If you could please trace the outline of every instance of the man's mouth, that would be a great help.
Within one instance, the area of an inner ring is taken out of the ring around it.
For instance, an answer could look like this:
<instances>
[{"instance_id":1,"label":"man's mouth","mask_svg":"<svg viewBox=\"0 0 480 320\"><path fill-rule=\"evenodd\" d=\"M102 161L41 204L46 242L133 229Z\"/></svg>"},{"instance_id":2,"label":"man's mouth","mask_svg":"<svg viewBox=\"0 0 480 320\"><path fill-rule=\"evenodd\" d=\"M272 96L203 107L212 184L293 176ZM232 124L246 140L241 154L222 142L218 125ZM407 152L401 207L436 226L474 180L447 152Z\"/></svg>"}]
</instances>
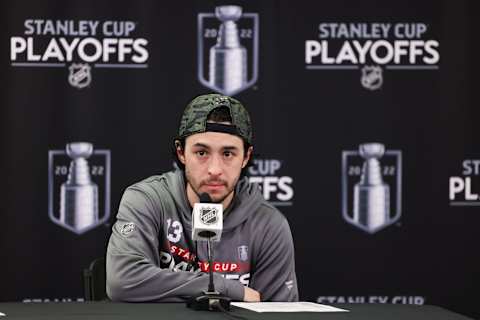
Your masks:
<instances>
[{"instance_id":1,"label":"man's mouth","mask_svg":"<svg viewBox=\"0 0 480 320\"><path fill-rule=\"evenodd\" d=\"M225 185L225 183L219 182L209 182L204 184L207 188L212 189L219 189L224 187Z\"/></svg>"}]
</instances>

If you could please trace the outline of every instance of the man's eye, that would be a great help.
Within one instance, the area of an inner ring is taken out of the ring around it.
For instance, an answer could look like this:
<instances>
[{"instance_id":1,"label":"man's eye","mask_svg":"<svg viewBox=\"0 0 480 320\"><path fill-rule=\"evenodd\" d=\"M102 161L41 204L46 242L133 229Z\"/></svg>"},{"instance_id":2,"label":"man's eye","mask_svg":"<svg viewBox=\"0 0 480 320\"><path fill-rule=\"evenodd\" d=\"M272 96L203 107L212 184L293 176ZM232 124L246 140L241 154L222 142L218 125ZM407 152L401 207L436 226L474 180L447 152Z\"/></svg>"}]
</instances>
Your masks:
<instances>
[{"instance_id":1,"label":"man's eye","mask_svg":"<svg viewBox=\"0 0 480 320\"><path fill-rule=\"evenodd\" d=\"M202 157L206 155L206 151L197 151L196 153L197 155Z\"/></svg>"},{"instance_id":2,"label":"man's eye","mask_svg":"<svg viewBox=\"0 0 480 320\"><path fill-rule=\"evenodd\" d=\"M224 154L225 157L229 157L233 156L233 153L229 151L225 151Z\"/></svg>"}]
</instances>

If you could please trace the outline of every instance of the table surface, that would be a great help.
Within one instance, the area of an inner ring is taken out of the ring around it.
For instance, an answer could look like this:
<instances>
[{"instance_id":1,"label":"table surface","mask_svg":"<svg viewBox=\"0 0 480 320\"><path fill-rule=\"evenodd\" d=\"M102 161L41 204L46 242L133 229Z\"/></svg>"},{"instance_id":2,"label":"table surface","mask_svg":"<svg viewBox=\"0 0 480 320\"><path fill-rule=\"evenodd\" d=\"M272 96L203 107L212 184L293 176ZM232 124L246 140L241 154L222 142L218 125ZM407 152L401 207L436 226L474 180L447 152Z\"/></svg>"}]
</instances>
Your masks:
<instances>
[{"instance_id":1,"label":"table surface","mask_svg":"<svg viewBox=\"0 0 480 320\"><path fill-rule=\"evenodd\" d=\"M111 302L57 303L20 303L0 303L0 312L5 313L5 317L0 316L0 320L19 319L46 319L50 320L61 319L77 320L90 319L119 319L140 320L153 319L158 320L163 319L174 320L178 319L203 320L227 319L227 316L219 312L197 311L189 309L182 303L115 303ZM412 320L422 319L441 320L469 320L470 318L460 315L439 307L427 305L422 306L393 304L336 304L337 307L349 310L351 312L329 313L258 313L243 309L232 307L232 314L248 319L269 320L284 318L284 319L307 320L315 319L328 320Z\"/></svg>"}]
</instances>

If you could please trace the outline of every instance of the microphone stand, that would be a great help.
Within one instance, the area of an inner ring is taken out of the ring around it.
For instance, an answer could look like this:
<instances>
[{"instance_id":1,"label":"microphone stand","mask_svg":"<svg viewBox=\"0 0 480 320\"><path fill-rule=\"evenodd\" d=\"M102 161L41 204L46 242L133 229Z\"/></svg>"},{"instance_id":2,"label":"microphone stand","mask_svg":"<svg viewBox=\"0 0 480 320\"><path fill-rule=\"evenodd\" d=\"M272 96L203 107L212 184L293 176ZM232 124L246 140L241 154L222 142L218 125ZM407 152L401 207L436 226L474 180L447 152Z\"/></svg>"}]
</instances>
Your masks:
<instances>
[{"instance_id":1,"label":"microphone stand","mask_svg":"<svg viewBox=\"0 0 480 320\"><path fill-rule=\"evenodd\" d=\"M209 279L208 290L197 296L192 296L187 302L187 307L197 310L214 311L229 311L231 299L226 296L220 295L220 293L216 291L214 287L213 274L213 249L211 240L209 239L207 242L208 255L209 271Z\"/></svg>"},{"instance_id":2,"label":"microphone stand","mask_svg":"<svg viewBox=\"0 0 480 320\"><path fill-rule=\"evenodd\" d=\"M213 279L213 255L212 251L213 251L211 240L209 239L207 242L208 259L209 267L209 282L208 291L205 293L218 294L220 294L219 293L215 291Z\"/></svg>"}]
</instances>

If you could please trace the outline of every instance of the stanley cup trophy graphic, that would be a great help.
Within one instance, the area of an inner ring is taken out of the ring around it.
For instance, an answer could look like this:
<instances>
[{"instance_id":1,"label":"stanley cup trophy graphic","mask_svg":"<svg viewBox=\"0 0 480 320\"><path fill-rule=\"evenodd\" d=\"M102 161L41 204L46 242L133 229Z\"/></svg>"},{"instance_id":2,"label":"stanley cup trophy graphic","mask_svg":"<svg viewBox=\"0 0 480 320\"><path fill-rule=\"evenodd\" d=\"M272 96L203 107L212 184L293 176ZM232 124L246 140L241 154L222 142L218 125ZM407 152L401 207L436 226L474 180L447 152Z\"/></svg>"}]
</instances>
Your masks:
<instances>
[{"instance_id":1,"label":"stanley cup trophy graphic","mask_svg":"<svg viewBox=\"0 0 480 320\"><path fill-rule=\"evenodd\" d=\"M388 223L390 218L390 190L388 185L383 183L381 166L379 160L384 155L385 149L383 144L378 143L360 144L359 151L360 155L365 159L360 180L354 187L354 192L353 219L360 224L365 226L370 230L376 229Z\"/></svg>"},{"instance_id":2,"label":"stanley cup trophy graphic","mask_svg":"<svg viewBox=\"0 0 480 320\"><path fill-rule=\"evenodd\" d=\"M216 45L210 48L209 63L209 73L210 85L218 88L223 92L228 95L244 87L247 81L247 51L241 44L236 22L242 15L242 8L238 6L218 6L215 11L215 15L221 22L218 34Z\"/></svg>"},{"instance_id":3,"label":"stanley cup trophy graphic","mask_svg":"<svg viewBox=\"0 0 480 320\"><path fill-rule=\"evenodd\" d=\"M373 234L395 223L400 219L402 210L402 150L386 150L383 143L362 143L357 150L343 150L342 155L342 214L345 221L354 226L368 233Z\"/></svg>"},{"instance_id":4,"label":"stanley cup trophy graphic","mask_svg":"<svg viewBox=\"0 0 480 320\"><path fill-rule=\"evenodd\" d=\"M82 230L98 223L98 188L96 184L92 182L90 174L89 167L87 160L92 154L93 150L93 144L84 142L71 143L66 145L66 153L71 159L67 181L61 185L60 198L60 222L65 225L69 226L75 230Z\"/></svg>"}]
</instances>

